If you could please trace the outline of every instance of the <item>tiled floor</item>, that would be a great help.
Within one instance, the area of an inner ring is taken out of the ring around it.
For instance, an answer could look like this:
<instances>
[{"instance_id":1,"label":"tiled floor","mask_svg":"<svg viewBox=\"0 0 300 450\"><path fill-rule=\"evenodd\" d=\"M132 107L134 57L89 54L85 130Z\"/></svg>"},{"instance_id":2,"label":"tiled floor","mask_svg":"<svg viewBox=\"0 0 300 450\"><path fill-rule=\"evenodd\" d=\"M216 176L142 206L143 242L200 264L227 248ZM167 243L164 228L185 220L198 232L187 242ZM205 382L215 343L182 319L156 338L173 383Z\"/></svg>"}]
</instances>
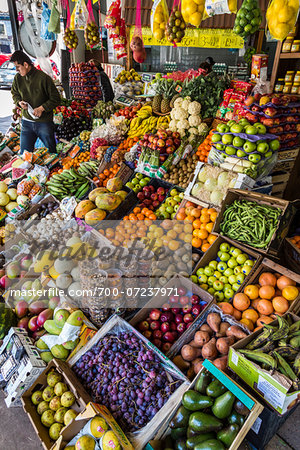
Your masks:
<instances>
[{"instance_id":1,"label":"tiled floor","mask_svg":"<svg viewBox=\"0 0 300 450\"><path fill-rule=\"evenodd\" d=\"M3 394L1 392L0 397L0 450L42 450L39 440L28 418L21 408L6 408L3 398ZM269 443L265 450L300 450L300 408L298 408L279 430L277 434ZM249 449L249 446L243 444L239 450L244 450Z\"/></svg>"}]
</instances>

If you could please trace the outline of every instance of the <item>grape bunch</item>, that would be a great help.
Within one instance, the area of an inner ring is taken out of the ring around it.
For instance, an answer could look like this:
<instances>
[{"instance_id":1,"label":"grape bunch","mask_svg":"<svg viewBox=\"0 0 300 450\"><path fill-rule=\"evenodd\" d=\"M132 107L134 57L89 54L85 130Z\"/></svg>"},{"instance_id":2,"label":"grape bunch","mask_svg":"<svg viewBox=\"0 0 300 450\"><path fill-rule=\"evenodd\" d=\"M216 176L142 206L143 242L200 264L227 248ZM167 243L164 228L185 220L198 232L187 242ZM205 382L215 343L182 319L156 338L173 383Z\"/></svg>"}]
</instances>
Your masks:
<instances>
[{"instance_id":1,"label":"grape bunch","mask_svg":"<svg viewBox=\"0 0 300 450\"><path fill-rule=\"evenodd\" d=\"M112 413L125 432L134 432L147 425L167 401L172 394L182 382L173 378L162 366L158 356L143 343L134 333L122 332L118 335L110 333L104 337L79 359L73 367L75 373L95 402L106 406Z\"/></svg>"}]
</instances>

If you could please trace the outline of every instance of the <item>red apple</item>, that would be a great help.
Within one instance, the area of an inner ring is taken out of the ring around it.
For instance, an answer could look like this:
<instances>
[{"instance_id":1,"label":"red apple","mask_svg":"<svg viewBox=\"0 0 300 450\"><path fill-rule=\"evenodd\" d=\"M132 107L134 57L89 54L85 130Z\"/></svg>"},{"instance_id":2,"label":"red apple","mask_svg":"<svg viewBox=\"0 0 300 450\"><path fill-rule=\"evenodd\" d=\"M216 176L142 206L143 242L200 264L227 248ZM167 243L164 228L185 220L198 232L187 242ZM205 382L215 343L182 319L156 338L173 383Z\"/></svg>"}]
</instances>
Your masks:
<instances>
[{"instance_id":1,"label":"red apple","mask_svg":"<svg viewBox=\"0 0 300 450\"><path fill-rule=\"evenodd\" d=\"M164 322L160 325L160 329L163 333L167 333L166 332L170 331L171 327L169 322Z\"/></svg>"},{"instance_id":2,"label":"red apple","mask_svg":"<svg viewBox=\"0 0 300 450\"><path fill-rule=\"evenodd\" d=\"M159 198L158 197L157 193L152 193L151 195L151 199L155 201Z\"/></svg>"},{"instance_id":3,"label":"red apple","mask_svg":"<svg viewBox=\"0 0 300 450\"><path fill-rule=\"evenodd\" d=\"M162 203L164 201L165 197L164 195L159 195L158 198L159 203Z\"/></svg>"},{"instance_id":4,"label":"red apple","mask_svg":"<svg viewBox=\"0 0 300 450\"><path fill-rule=\"evenodd\" d=\"M164 303L162 306L162 310L165 311L169 311L171 307L169 303Z\"/></svg>"},{"instance_id":5,"label":"red apple","mask_svg":"<svg viewBox=\"0 0 300 450\"><path fill-rule=\"evenodd\" d=\"M176 314L175 318L175 322L178 324L183 322L183 316L180 314Z\"/></svg>"},{"instance_id":6,"label":"red apple","mask_svg":"<svg viewBox=\"0 0 300 450\"><path fill-rule=\"evenodd\" d=\"M246 98L244 102L245 105L247 106L251 106L252 104L253 102L254 104L254 97L252 96L250 96Z\"/></svg>"},{"instance_id":7,"label":"red apple","mask_svg":"<svg viewBox=\"0 0 300 450\"><path fill-rule=\"evenodd\" d=\"M172 344L168 342L166 342L162 345L162 349L163 353L167 353L170 349L172 346Z\"/></svg>"},{"instance_id":8,"label":"red apple","mask_svg":"<svg viewBox=\"0 0 300 450\"><path fill-rule=\"evenodd\" d=\"M154 330L153 333L153 338L158 339L162 339L163 334L161 330Z\"/></svg>"},{"instance_id":9,"label":"red apple","mask_svg":"<svg viewBox=\"0 0 300 450\"><path fill-rule=\"evenodd\" d=\"M145 321L140 322L138 326L138 328L140 331L144 331L148 330L150 325L149 325L148 321L145 320Z\"/></svg>"},{"instance_id":10,"label":"red apple","mask_svg":"<svg viewBox=\"0 0 300 450\"><path fill-rule=\"evenodd\" d=\"M152 333L150 330L145 330L143 333L143 334L147 339L151 339Z\"/></svg>"},{"instance_id":11,"label":"red apple","mask_svg":"<svg viewBox=\"0 0 300 450\"><path fill-rule=\"evenodd\" d=\"M174 316L171 311L165 311L167 312L162 313L160 317L161 322L169 322L173 320L174 318Z\"/></svg>"},{"instance_id":12,"label":"red apple","mask_svg":"<svg viewBox=\"0 0 300 450\"><path fill-rule=\"evenodd\" d=\"M188 304L190 302L190 298L188 296L184 295L182 296L181 296L179 300L180 304L184 306Z\"/></svg>"},{"instance_id":13,"label":"red apple","mask_svg":"<svg viewBox=\"0 0 300 450\"><path fill-rule=\"evenodd\" d=\"M158 195L164 195L165 193L165 189L162 187L158 187L157 192Z\"/></svg>"},{"instance_id":14,"label":"red apple","mask_svg":"<svg viewBox=\"0 0 300 450\"><path fill-rule=\"evenodd\" d=\"M183 333L186 329L186 323L179 323L177 326L177 330L179 333Z\"/></svg>"},{"instance_id":15,"label":"red apple","mask_svg":"<svg viewBox=\"0 0 300 450\"><path fill-rule=\"evenodd\" d=\"M177 324L175 322L171 322L170 327L171 331L176 331L177 327Z\"/></svg>"},{"instance_id":16,"label":"red apple","mask_svg":"<svg viewBox=\"0 0 300 450\"><path fill-rule=\"evenodd\" d=\"M192 314L188 313L190 314L185 314L183 317L183 321L186 323L193 322L194 320L194 316L193 318Z\"/></svg>"},{"instance_id":17,"label":"red apple","mask_svg":"<svg viewBox=\"0 0 300 450\"><path fill-rule=\"evenodd\" d=\"M200 300L199 296L195 294L194 293L191 297L191 303L194 305L199 304Z\"/></svg>"},{"instance_id":18,"label":"red apple","mask_svg":"<svg viewBox=\"0 0 300 450\"><path fill-rule=\"evenodd\" d=\"M166 332L163 336L163 340L168 342L172 343L174 342L176 338L173 333L175 332Z\"/></svg>"},{"instance_id":19,"label":"red apple","mask_svg":"<svg viewBox=\"0 0 300 450\"><path fill-rule=\"evenodd\" d=\"M172 303L177 303L178 297L174 295L171 295L169 298L169 302Z\"/></svg>"},{"instance_id":20,"label":"red apple","mask_svg":"<svg viewBox=\"0 0 300 450\"><path fill-rule=\"evenodd\" d=\"M183 296L185 295L187 291L186 290L183 286L181 286L177 289L179 296Z\"/></svg>"},{"instance_id":21,"label":"red apple","mask_svg":"<svg viewBox=\"0 0 300 450\"><path fill-rule=\"evenodd\" d=\"M192 305L187 305L189 304L185 305L182 309L184 314L187 314L192 312Z\"/></svg>"},{"instance_id":22,"label":"red apple","mask_svg":"<svg viewBox=\"0 0 300 450\"><path fill-rule=\"evenodd\" d=\"M197 317L201 312L203 308L202 309L201 305L194 305L192 309L192 314Z\"/></svg>"},{"instance_id":23,"label":"red apple","mask_svg":"<svg viewBox=\"0 0 300 450\"><path fill-rule=\"evenodd\" d=\"M160 349L162 345L162 344L161 340L157 339L155 339L152 341L155 346Z\"/></svg>"},{"instance_id":24,"label":"red apple","mask_svg":"<svg viewBox=\"0 0 300 450\"><path fill-rule=\"evenodd\" d=\"M160 328L160 322L158 321L153 321L150 323L150 327L152 330L156 330Z\"/></svg>"},{"instance_id":25,"label":"red apple","mask_svg":"<svg viewBox=\"0 0 300 450\"><path fill-rule=\"evenodd\" d=\"M154 309L151 311L149 317L150 315L151 320L156 321L158 321L161 315L161 311L158 309Z\"/></svg>"},{"instance_id":26,"label":"red apple","mask_svg":"<svg viewBox=\"0 0 300 450\"><path fill-rule=\"evenodd\" d=\"M276 115L277 114L277 110L276 109L272 107L269 107L264 110L264 114L270 117L272 117Z\"/></svg>"}]
</instances>

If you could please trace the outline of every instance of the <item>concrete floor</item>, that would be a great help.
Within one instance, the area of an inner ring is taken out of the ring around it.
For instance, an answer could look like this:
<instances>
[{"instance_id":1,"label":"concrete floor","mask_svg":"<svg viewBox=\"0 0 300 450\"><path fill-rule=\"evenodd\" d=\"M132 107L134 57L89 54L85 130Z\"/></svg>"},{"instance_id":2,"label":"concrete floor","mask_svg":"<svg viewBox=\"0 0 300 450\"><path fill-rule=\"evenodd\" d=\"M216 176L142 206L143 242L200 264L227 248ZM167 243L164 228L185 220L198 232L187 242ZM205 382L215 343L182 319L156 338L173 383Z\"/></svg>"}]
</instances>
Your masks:
<instances>
[{"instance_id":1,"label":"concrete floor","mask_svg":"<svg viewBox=\"0 0 300 450\"><path fill-rule=\"evenodd\" d=\"M0 450L42 450L43 448L28 418L21 408L7 408L3 399L3 394L1 391L0 396ZM298 408L279 430L277 434L269 443L265 450L296 450L300 449L300 408ZM243 450L250 449L248 445L243 444L238 450Z\"/></svg>"}]
</instances>

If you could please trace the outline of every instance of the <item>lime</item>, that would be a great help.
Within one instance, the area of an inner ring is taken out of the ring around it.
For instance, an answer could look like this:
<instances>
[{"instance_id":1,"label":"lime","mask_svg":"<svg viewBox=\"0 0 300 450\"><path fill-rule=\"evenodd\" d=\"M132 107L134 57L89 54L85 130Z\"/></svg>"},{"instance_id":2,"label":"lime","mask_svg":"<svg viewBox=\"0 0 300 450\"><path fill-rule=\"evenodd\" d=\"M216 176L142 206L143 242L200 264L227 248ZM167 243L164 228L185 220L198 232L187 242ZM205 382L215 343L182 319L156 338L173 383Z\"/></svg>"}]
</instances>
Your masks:
<instances>
[{"instance_id":1,"label":"lime","mask_svg":"<svg viewBox=\"0 0 300 450\"><path fill-rule=\"evenodd\" d=\"M234 32L239 35L242 31L243 30L242 27L240 27L239 25L234 28Z\"/></svg>"},{"instance_id":2,"label":"lime","mask_svg":"<svg viewBox=\"0 0 300 450\"><path fill-rule=\"evenodd\" d=\"M247 33L251 33L252 29L252 28L251 24L249 24L244 27L244 31Z\"/></svg>"},{"instance_id":3,"label":"lime","mask_svg":"<svg viewBox=\"0 0 300 450\"><path fill-rule=\"evenodd\" d=\"M251 20L251 25L255 27L259 25L261 21L259 18L255 18Z\"/></svg>"},{"instance_id":4,"label":"lime","mask_svg":"<svg viewBox=\"0 0 300 450\"><path fill-rule=\"evenodd\" d=\"M241 27L245 27L248 23L246 19L245 18L241 18L240 21L240 25Z\"/></svg>"},{"instance_id":5,"label":"lime","mask_svg":"<svg viewBox=\"0 0 300 450\"><path fill-rule=\"evenodd\" d=\"M254 17L252 13L252 12L248 12L245 16L245 17L248 21L249 23L253 18Z\"/></svg>"},{"instance_id":6,"label":"lime","mask_svg":"<svg viewBox=\"0 0 300 450\"><path fill-rule=\"evenodd\" d=\"M258 9L254 9L252 12L255 17L259 17L260 15L260 10Z\"/></svg>"}]
</instances>

